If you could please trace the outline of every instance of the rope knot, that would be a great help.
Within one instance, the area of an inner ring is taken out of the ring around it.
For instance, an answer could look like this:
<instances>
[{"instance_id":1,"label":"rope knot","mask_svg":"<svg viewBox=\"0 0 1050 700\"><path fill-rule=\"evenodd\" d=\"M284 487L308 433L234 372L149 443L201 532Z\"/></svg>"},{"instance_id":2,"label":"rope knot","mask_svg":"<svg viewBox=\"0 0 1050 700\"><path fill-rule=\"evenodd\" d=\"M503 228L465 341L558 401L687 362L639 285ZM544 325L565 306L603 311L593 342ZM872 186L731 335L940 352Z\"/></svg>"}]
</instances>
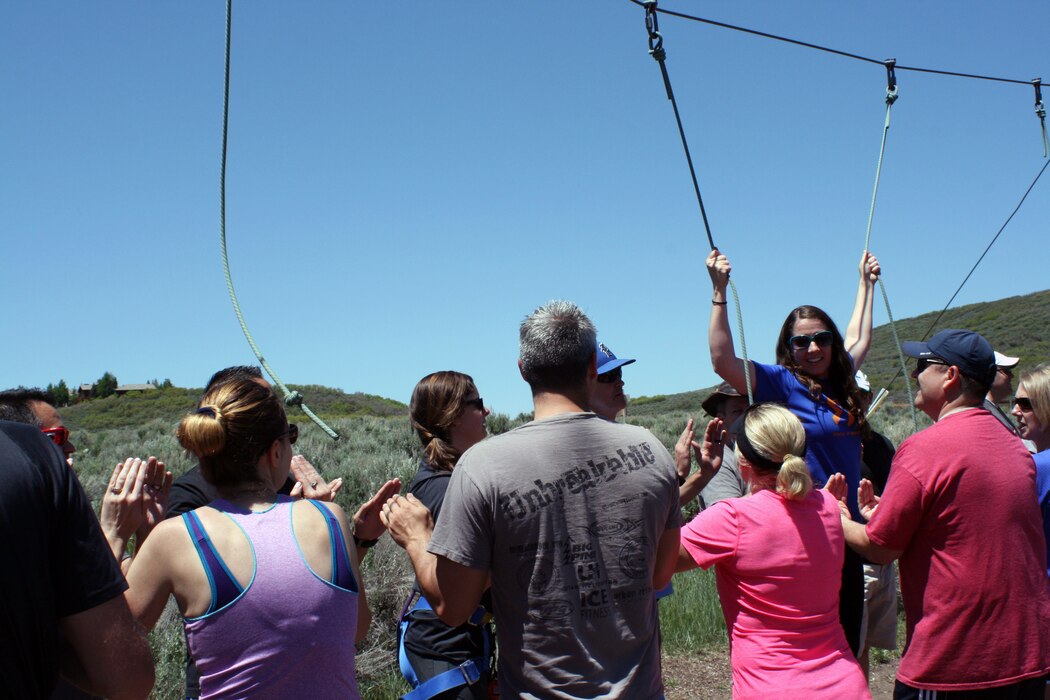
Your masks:
<instances>
[{"instance_id":1,"label":"rope knot","mask_svg":"<svg viewBox=\"0 0 1050 700\"><path fill-rule=\"evenodd\" d=\"M286 394L284 401L287 406L301 406L303 402L303 397L301 393L297 391L291 391Z\"/></svg>"},{"instance_id":2,"label":"rope knot","mask_svg":"<svg viewBox=\"0 0 1050 700\"><path fill-rule=\"evenodd\" d=\"M897 100L899 95L896 86L891 89L887 89L886 101L887 105L891 105Z\"/></svg>"}]
</instances>

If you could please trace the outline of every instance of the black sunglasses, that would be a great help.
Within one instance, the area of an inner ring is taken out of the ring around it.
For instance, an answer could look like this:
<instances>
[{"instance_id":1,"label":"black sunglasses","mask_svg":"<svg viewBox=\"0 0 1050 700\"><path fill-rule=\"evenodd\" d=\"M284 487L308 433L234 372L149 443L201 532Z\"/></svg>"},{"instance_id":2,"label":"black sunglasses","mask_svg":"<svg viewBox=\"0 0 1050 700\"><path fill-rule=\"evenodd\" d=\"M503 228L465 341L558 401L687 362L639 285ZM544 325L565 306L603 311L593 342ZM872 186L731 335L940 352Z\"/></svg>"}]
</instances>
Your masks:
<instances>
[{"instance_id":1,"label":"black sunglasses","mask_svg":"<svg viewBox=\"0 0 1050 700\"><path fill-rule=\"evenodd\" d=\"M1029 398L1025 397L1015 397L1013 403L1019 407L1022 412L1032 412L1033 408L1032 404Z\"/></svg>"},{"instance_id":2,"label":"black sunglasses","mask_svg":"<svg viewBox=\"0 0 1050 700\"><path fill-rule=\"evenodd\" d=\"M597 375L597 381L604 384L613 383L622 379L622 369L619 367L611 371Z\"/></svg>"},{"instance_id":3,"label":"black sunglasses","mask_svg":"<svg viewBox=\"0 0 1050 700\"><path fill-rule=\"evenodd\" d=\"M280 439L286 436L288 437L290 445L294 445L297 441L299 436L299 428L297 424L292 424L290 423L285 431L280 434L276 439Z\"/></svg>"},{"instance_id":4,"label":"black sunglasses","mask_svg":"<svg viewBox=\"0 0 1050 700\"><path fill-rule=\"evenodd\" d=\"M480 396L474 399L464 400L463 403L464 406L472 406L479 410L484 410L484 401Z\"/></svg>"},{"instance_id":5,"label":"black sunglasses","mask_svg":"<svg viewBox=\"0 0 1050 700\"><path fill-rule=\"evenodd\" d=\"M819 348L826 348L831 346L833 341L833 336L832 332L828 330L824 330L812 335L798 335L792 336L789 340L789 344L795 349L799 350L808 348L811 343L816 343Z\"/></svg>"},{"instance_id":6,"label":"black sunglasses","mask_svg":"<svg viewBox=\"0 0 1050 700\"><path fill-rule=\"evenodd\" d=\"M930 365L950 366L948 362L928 358L924 358L917 361L915 374L920 374L927 369Z\"/></svg>"}]
</instances>

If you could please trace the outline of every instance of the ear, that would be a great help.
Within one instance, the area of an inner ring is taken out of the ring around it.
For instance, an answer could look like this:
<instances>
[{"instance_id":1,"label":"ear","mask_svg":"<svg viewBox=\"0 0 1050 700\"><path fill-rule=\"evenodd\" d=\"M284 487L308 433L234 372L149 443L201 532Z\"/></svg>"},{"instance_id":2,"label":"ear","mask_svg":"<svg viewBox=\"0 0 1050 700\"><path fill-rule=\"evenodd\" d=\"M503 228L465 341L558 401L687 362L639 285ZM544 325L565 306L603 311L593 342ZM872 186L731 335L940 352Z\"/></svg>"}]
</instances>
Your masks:
<instances>
[{"instance_id":1,"label":"ear","mask_svg":"<svg viewBox=\"0 0 1050 700\"><path fill-rule=\"evenodd\" d=\"M266 460L266 467L271 470L276 468L276 466L280 464L280 455L283 445L282 439L274 439L262 457Z\"/></svg>"},{"instance_id":2,"label":"ear","mask_svg":"<svg viewBox=\"0 0 1050 700\"><path fill-rule=\"evenodd\" d=\"M949 366L944 376L944 384L945 388L959 389L961 386L961 372L957 366L951 365L953 366Z\"/></svg>"},{"instance_id":3,"label":"ear","mask_svg":"<svg viewBox=\"0 0 1050 700\"><path fill-rule=\"evenodd\" d=\"M520 358L517 362L517 367L518 365L519 372L523 380L527 381L526 377L525 377L523 368L523 364L521 359Z\"/></svg>"},{"instance_id":4,"label":"ear","mask_svg":"<svg viewBox=\"0 0 1050 700\"><path fill-rule=\"evenodd\" d=\"M588 381L592 381L596 379L597 374L596 365L596 354L592 354L591 358L588 364L587 377Z\"/></svg>"}]
</instances>

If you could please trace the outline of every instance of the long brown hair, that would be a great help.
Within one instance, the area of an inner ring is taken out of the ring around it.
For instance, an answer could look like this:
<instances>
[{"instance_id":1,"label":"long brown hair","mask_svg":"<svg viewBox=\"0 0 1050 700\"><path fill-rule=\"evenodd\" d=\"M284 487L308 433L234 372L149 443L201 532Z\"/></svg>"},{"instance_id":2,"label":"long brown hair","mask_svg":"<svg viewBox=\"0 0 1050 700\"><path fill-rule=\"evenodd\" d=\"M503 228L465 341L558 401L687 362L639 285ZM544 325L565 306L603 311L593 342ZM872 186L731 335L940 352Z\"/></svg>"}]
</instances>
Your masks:
<instances>
[{"instance_id":1,"label":"long brown hair","mask_svg":"<svg viewBox=\"0 0 1050 700\"><path fill-rule=\"evenodd\" d=\"M449 430L463 411L465 398L478 391L471 376L455 371L441 371L427 375L418 382L413 391L410 403L410 422L423 444L423 459L435 469L452 470L460 454L452 445Z\"/></svg>"},{"instance_id":2,"label":"long brown hair","mask_svg":"<svg viewBox=\"0 0 1050 700\"><path fill-rule=\"evenodd\" d=\"M851 358L844 345L844 340L832 319L820 308L804 304L792 310L783 323L776 346L776 362L790 370L809 391L812 398L816 401L823 392L845 402L845 407L855 420L863 437L870 435L870 428L865 416L862 393L855 381L855 371ZM795 323L803 319L813 319L819 321L832 333L833 339L830 349L832 355L827 377L823 384L816 378L807 375L796 361L790 341Z\"/></svg>"},{"instance_id":3,"label":"long brown hair","mask_svg":"<svg viewBox=\"0 0 1050 700\"><path fill-rule=\"evenodd\" d=\"M202 473L208 481L219 488L228 487L257 480L256 466L260 458L273 442L286 431L288 425L282 404L273 391L256 380L241 378L219 384L205 393L196 411L184 417L177 427L176 435L181 445L198 458Z\"/></svg>"}]
</instances>

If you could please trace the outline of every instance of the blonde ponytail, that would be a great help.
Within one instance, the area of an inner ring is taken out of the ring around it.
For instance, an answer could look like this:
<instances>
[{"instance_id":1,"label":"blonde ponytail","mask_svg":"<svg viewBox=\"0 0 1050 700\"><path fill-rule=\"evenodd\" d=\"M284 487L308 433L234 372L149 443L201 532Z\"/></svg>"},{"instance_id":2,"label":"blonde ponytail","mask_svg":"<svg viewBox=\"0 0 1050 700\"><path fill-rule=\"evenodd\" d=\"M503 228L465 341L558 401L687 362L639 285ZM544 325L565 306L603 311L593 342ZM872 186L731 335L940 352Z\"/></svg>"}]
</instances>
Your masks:
<instances>
[{"instance_id":1,"label":"blonde ponytail","mask_svg":"<svg viewBox=\"0 0 1050 700\"><path fill-rule=\"evenodd\" d=\"M813 482L808 467L802 458L789 453L785 458L776 478L776 491L782 496L790 500L801 500L809 494L813 487Z\"/></svg>"}]
</instances>

